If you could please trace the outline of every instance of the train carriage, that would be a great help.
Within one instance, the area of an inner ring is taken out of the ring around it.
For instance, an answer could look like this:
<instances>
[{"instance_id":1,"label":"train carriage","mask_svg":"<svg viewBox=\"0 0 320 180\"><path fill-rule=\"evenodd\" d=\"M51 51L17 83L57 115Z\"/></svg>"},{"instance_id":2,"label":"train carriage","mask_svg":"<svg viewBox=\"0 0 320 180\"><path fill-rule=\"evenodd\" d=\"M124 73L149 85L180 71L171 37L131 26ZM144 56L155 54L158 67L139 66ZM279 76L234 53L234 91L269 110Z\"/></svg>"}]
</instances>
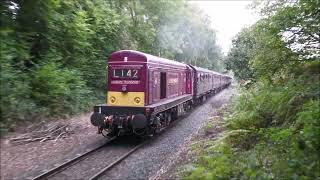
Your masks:
<instances>
[{"instance_id":1,"label":"train carriage","mask_svg":"<svg viewBox=\"0 0 320 180\"><path fill-rule=\"evenodd\" d=\"M192 65L188 65L193 69L194 75L194 100L199 103L205 101L205 99L212 95L213 95L221 90L221 78L224 76L216 72L199 67L194 66Z\"/></svg>"}]
</instances>

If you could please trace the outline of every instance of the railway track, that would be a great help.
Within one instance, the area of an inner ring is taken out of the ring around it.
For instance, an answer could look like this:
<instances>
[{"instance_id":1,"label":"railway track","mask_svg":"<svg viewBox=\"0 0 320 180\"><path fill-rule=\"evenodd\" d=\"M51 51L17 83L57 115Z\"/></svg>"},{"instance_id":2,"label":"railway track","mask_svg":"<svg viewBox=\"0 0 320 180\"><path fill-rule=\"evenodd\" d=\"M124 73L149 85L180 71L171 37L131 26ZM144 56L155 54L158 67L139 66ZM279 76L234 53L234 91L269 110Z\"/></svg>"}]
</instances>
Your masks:
<instances>
[{"instance_id":1,"label":"railway track","mask_svg":"<svg viewBox=\"0 0 320 180\"><path fill-rule=\"evenodd\" d=\"M135 151L137 150L147 143L149 141L145 141L136 145L123 148L122 149L119 153L117 149L113 150L116 154L114 156L119 158L108 163L107 165L103 166L96 165L95 163L85 162L88 158L89 160L91 156L97 156L98 153L99 155L99 150L103 151L104 146L106 148L108 144L109 144L117 138L110 138L105 144L85 153L70 160L37 176L37 177L33 178L33 180L47 179L65 179L76 178L78 174L77 172L72 170L73 167L78 168L74 166L83 167L85 168L81 171L84 171L90 169L95 169L96 166L101 167L99 172L92 173L92 172L87 173L85 179L97 179L103 175L105 173L110 170L115 166L126 158ZM67 176L62 174L66 172ZM112 150L112 146L110 146L110 150ZM71 173L66 171L70 171L71 168ZM100 153L100 155L98 157L102 155Z\"/></svg>"},{"instance_id":2,"label":"railway track","mask_svg":"<svg viewBox=\"0 0 320 180\"><path fill-rule=\"evenodd\" d=\"M123 155L110 164L100 171L91 177L90 180L96 180L100 177L104 175L106 172L110 170L123 160L135 151L137 150L149 142L150 141L146 141L142 143L143 144L138 145L132 149L128 152Z\"/></svg>"},{"instance_id":3,"label":"railway track","mask_svg":"<svg viewBox=\"0 0 320 180\"><path fill-rule=\"evenodd\" d=\"M104 175L119 163L135 151L137 150L151 141L155 139L161 135L161 133L153 136L152 138L147 140L131 149L131 150L124 154L120 157L114 161L97 173L88 179L91 180L96 180L103 176ZM180 120L184 118L190 114L188 113L182 116L170 123L170 127L163 130L164 131L165 131L170 128L171 128L176 125L179 121Z\"/></svg>"},{"instance_id":4,"label":"railway track","mask_svg":"<svg viewBox=\"0 0 320 180\"><path fill-rule=\"evenodd\" d=\"M91 154L106 146L106 145L116 139L114 138L110 138L112 139L108 139L108 141L104 144L96 148L78 156L56 167L51 169L50 170L43 173L32 179L35 180L45 179L55 174L60 172L78 162L82 160L87 156L90 154Z\"/></svg>"},{"instance_id":5,"label":"railway track","mask_svg":"<svg viewBox=\"0 0 320 180\"><path fill-rule=\"evenodd\" d=\"M108 140L106 143L94 149L87 152L68 161L39 175L36 177L32 179L34 180L51 179L80 179L78 178L74 178L71 173L68 177L60 176L59 175L60 174L72 167L79 164L80 163L99 150L100 150L104 147L108 147L107 145L109 144L117 138L114 137ZM95 180L101 177L126 158L131 154L152 140L153 140L161 134L157 134L150 139L144 141L132 147L128 148L116 159L115 160L110 162L105 166L101 166L100 171L94 174L84 178L86 179ZM172 127L176 124L182 119L186 117L189 113L187 114L182 116L177 120L174 121L170 123L170 127ZM94 166L97 164L90 164L87 166ZM110 146L110 150L112 150L112 146ZM168 129L167 127L165 130ZM56 178L57 173L58 175Z\"/></svg>"}]
</instances>

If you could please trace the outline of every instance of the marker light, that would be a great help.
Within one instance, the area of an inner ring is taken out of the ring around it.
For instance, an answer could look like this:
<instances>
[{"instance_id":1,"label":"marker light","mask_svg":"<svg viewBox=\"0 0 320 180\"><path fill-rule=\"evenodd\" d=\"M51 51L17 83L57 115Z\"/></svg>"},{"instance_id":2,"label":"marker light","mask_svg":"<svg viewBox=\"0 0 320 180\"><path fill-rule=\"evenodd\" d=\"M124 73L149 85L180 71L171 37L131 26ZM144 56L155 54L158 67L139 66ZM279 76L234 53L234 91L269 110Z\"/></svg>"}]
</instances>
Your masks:
<instances>
[{"instance_id":1,"label":"marker light","mask_svg":"<svg viewBox=\"0 0 320 180\"><path fill-rule=\"evenodd\" d=\"M115 103L116 99L114 96L111 96L110 98L110 102L113 103Z\"/></svg>"},{"instance_id":2,"label":"marker light","mask_svg":"<svg viewBox=\"0 0 320 180\"><path fill-rule=\"evenodd\" d=\"M142 100L138 97L135 97L134 100L135 103L139 104L141 101Z\"/></svg>"}]
</instances>

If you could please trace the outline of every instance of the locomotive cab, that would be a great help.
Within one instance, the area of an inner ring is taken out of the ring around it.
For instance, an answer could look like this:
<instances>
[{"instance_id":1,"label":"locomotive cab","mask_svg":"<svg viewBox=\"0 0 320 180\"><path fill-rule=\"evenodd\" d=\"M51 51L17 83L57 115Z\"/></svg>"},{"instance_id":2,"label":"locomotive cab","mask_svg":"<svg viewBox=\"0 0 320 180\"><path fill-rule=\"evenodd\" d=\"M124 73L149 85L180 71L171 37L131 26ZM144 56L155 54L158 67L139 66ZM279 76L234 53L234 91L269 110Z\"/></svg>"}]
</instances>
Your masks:
<instances>
[{"instance_id":1,"label":"locomotive cab","mask_svg":"<svg viewBox=\"0 0 320 180\"><path fill-rule=\"evenodd\" d=\"M114 63L110 62L108 70L108 85L106 103L109 106L118 106L139 107L143 107L145 104L145 91L144 93L146 79L145 72L145 65L142 63L128 63L124 64L120 62ZM128 57L124 57L125 60Z\"/></svg>"},{"instance_id":2,"label":"locomotive cab","mask_svg":"<svg viewBox=\"0 0 320 180\"><path fill-rule=\"evenodd\" d=\"M147 60L145 56L139 53L133 53L130 51L119 51L112 54L111 55L108 60L108 70L107 74L108 76L106 96L106 104L98 105L94 107L94 113L91 117L91 123L95 126L99 126L99 134L104 130L108 130L107 134L114 136L126 132L146 128L147 124L147 119L145 111L145 97L146 99L145 91L147 78L146 73L146 64Z\"/></svg>"}]
</instances>

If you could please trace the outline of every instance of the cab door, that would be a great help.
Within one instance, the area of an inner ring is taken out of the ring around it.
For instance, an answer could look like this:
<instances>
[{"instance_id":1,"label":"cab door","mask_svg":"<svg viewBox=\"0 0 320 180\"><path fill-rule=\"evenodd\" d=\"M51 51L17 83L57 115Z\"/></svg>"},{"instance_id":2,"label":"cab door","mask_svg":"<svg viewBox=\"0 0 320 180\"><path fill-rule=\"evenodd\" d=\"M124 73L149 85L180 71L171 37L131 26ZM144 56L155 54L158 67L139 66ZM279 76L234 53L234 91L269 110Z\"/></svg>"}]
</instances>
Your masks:
<instances>
[{"instance_id":1,"label":"cab door","mask_svg":"<svg viewBox=\"0 0 320 180\"><path fill-rule=\"evenodd\" d=\"M151 85L152 83L152 93L151 98L152 96L152 101L153 103L159 101L160 97L160 72L154 71L152 73Z\"/></svg>"},{"instance_id":2,"label":"cab door","mask_svg":"<svg viewBox=\"0 0 320 180\"><path fill-rule=\"evenodd\" d=\"M186 93L188 94L192 94L192 74L191 70L188 69L186 73Z\"/></svg>"}]
</instances>

